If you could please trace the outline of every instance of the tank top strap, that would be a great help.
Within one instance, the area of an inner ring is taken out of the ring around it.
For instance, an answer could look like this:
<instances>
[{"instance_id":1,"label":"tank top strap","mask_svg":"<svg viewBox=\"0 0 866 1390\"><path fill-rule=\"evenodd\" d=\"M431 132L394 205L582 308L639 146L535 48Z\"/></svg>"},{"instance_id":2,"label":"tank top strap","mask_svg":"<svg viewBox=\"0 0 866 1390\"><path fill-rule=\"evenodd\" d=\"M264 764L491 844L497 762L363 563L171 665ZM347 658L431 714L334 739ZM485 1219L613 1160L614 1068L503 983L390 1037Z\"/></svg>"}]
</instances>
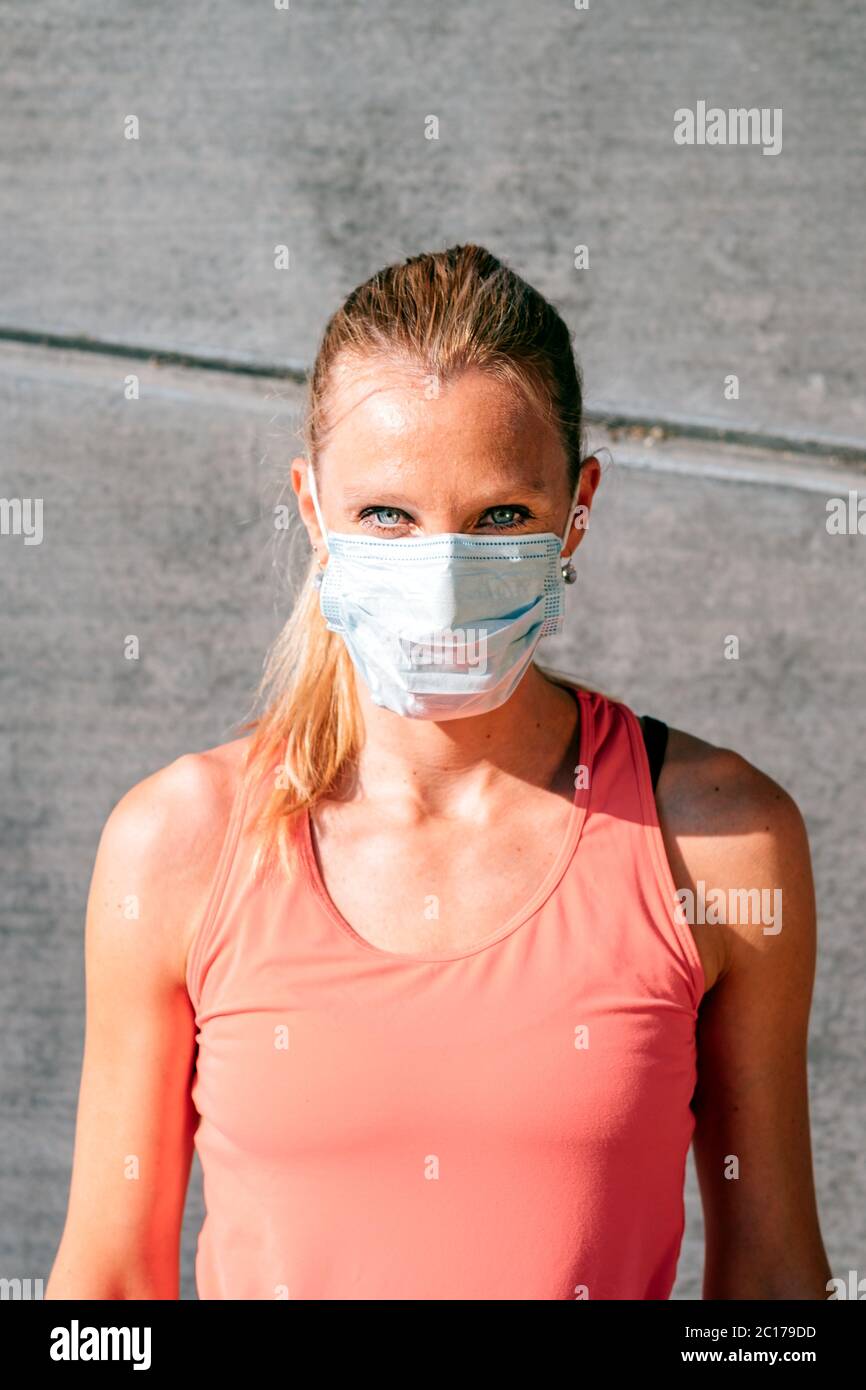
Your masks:
<instances>
[{"instance_id":1,"label":"tank top strap","mask_svg":"<svg viewBox=\"0 0 866 1390\"><path fill-rule=\"evenodd\" d=\"M629 705L617 698L593 690L582 705L582 710L591 721L594 752L590 810L605 813L625 822L645 822L648 800L653 803L656 782L664 753L667 728L661 721L646 719L646 724L654 727L646 728Z\"/></svg>"},{"instance_id":2,"label":"tank top strap","mask_svg":"<svg viewBox=\"0 0 866 1390\"><path fill-rule=\"evenodd\" d=\"M618 885L618 899L627 903L640 901L646 903L654 932L680 962L693 1010L697 1009L704 990L703 968L693 933L676 911L677 892L660 822L655 795L654 776L658 762L658 743L648 749L638 715L624 702L608 696L593 694L591 705L594 735L594 754L588 811L581 852L575 857L574 872L579 880L589 857L604 866L600 877ZM646 930L646 921L636 913L632 947L636 952L643 949L642 935Z\"/></svg>"},{"instance_id":3,"label":"tank top strap","mask_svg":"<svg viewBox=\"0 0 866 1390\"><path fill-rule=\"evenodd\" d=\"M652 788L655 791L664 761L668 737L668 728L667 724L649 715L643 715L641 723L644 742L650 767Z\"/></svg>"},{"instance_id":4,"label":"tank top strap","mask_svg":"<svg viewBox=\"0 0 866 1390\"><path fill-rule=\"evenodd\" d=\"M254 779L243 758L240 765L221 847L205 906L188 951L186 969L186 983L190 998L197 1010L199 1004L202 975L205 968L205 958L212 940L229 881L235 868L242 834L249 828L254 810L262 798L263 786L254 786Z\"/></svg>"}]
</instances>

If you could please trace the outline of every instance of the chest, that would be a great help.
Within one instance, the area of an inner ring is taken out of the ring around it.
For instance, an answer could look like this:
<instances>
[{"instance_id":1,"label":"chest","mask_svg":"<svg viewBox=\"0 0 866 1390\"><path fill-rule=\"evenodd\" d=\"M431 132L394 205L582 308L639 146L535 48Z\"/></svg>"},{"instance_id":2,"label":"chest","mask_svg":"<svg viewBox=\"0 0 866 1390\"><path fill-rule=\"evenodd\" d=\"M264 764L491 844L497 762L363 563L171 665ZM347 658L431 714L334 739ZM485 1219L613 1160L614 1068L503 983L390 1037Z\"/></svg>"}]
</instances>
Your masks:
<instances>
[{"instance_id":1,"label":"chest","mask_svg":"<svg viewBox=\"0 0 866 1390\"><path fill-rule=\"evenodd\" d=\"M423 1157L442 1132L459 1139L474 1172L489 1175L491 1164L479 1163L481 1145L497 1156L558 1151L573 1181L574 1146L580 1146L588 1174L600 1171L613 1145L633 1167L636 1146L686 1130L695 1078L695 1026L681 985L662 949L630 960L631 923L612 919L610 941L597 930L575 934L572 914L547 909L489 949L454 960L431 962L384 961L341 940L319 920L294 918L293 930L266 940L252 932L241 956L217 961L207 981L194 1095L200 1113L214 1121L223 1153L260 1153L272 1164L361 1153L379 1182L379 1164L409 1144ZM255 1007L251 1009L249 979L255 979Z\"/></svg>"},{"instance_id":2,"label":"chest","mask_svg":"<svg viewBox=\"0 0 866 1390\"><path fill-rule=\"evenodd\" d=\"M319 810L308 836L314 871L332 904L355 932L380 949L400 953L470 950L522 912L561 865L577 835L579 814L568 799L549 793L524 796L484 822L430 818L418 826L395 826L364 812Z\"/></svg>"},{"instance_id":3,"label":"chest","mask_svg":"<svg viewBox=\"0 0 866 1390\"><path fill-rule=\"evenodd\" d=\"M579 810L562 796L549 793L524 794L484 824L430 820L417 827L395 827L365 812L318 807L314 827L307 830L310 866L325 897L352 930L377 949L406 955L470 951L519 917L556 885L577 845L581 827ZM723 972L726 957L723 930L709 923L690 927L702 965L706 991L710 990Z\"/></svg>"}]
</instances>

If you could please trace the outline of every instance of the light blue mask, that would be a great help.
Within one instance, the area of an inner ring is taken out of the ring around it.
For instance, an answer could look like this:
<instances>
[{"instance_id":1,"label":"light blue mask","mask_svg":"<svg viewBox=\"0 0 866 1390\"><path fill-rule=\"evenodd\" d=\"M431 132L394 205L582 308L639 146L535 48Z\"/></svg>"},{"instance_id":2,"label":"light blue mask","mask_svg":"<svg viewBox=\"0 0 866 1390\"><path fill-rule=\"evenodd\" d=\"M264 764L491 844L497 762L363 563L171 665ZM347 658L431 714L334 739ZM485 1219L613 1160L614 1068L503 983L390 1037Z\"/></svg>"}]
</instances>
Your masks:
<instances>
[{"instance_id":1,"label":"light blue mask","mask_svg":"<svg viewBox=\"0 0 866 1390\"><path fill-rule=\"evenodd\" d=\"M364 679L374 703L405 716L440 721L483 713L504 704L525 674L540 638L562 630L565 586L562 555L575 514L572 508L564 538L550 532L510 538L452 533L392 540L327 531L321 512L312 467L307 474L317 518L329 552L320 583L320 607L329 629L342 635L355 667Z\"/></svg>"}]
</instances>

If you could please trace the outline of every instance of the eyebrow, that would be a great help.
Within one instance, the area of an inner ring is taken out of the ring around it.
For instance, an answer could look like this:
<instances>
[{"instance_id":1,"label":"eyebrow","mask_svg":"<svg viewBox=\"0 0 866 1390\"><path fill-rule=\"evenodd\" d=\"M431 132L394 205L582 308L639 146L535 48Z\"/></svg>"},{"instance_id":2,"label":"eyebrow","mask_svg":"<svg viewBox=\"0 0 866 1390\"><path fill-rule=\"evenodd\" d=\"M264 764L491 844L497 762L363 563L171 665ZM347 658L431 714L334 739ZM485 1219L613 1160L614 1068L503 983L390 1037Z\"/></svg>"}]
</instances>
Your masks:
<instances>
[{"instance_id":1,"label":"eyebrow","mask_svg":"<svg viewBox=\"0 0 866 1390\"><path fill-rule=\"evenodd\" d=\"M350 484L343 493L343 502L348 503L364 501L374 497L378 498L385 497L395 505L404 503L410 506L415 504L410 502L407 496L397 488L386 483L380 484ZM488 491L487 496L506 496L518 493L538 497L546 496L550 490L547 481L539 475L534 475L528 479L508 478ZM474 499L468 506L479 505Z\"/></svg>"}]
</instances>

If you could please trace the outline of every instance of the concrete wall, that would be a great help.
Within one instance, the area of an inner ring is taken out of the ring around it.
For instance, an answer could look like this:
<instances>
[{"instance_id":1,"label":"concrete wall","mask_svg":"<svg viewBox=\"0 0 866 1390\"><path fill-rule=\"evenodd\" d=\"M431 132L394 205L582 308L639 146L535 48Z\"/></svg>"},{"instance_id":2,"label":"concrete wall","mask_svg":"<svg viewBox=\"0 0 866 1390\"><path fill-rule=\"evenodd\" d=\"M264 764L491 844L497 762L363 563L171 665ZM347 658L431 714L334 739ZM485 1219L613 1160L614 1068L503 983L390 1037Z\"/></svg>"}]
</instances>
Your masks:
<instances>
[{"instance_id":1,"label":"concrete wall","mask_svg":"<svg viewBox=\"0 0 866 1390\"><path fill-rule=\"evenodd\" d=\"M865 437L862 233L866 12L857 0L732 0L728 3L628 0L577 11L569 0L444 0L434 5L292 0L288 12L252 0L214 0L207 7L72 0L53 6L12 0L4 8L4 65L0 87L11 134L0 152L0 203L6 242L0 274L1 315L11 326L284 362L308 361L337 297L393 258L461 240L481 240L557 301L574 326L591 399L650 412L857 438ZM673 112L704 100L709 107L782 109L782 152L766 157L757 146L676 146ZM723 399L727 373L740 376L740 400ZM574 246L589 246L589 269L574 270ZM274 270L276 244L289 247L289 270ZM128 114L141 123L137 141L123 138ZM439 118L438 140L424 138L429 115Z\"/></svg>"}]
</instances>

